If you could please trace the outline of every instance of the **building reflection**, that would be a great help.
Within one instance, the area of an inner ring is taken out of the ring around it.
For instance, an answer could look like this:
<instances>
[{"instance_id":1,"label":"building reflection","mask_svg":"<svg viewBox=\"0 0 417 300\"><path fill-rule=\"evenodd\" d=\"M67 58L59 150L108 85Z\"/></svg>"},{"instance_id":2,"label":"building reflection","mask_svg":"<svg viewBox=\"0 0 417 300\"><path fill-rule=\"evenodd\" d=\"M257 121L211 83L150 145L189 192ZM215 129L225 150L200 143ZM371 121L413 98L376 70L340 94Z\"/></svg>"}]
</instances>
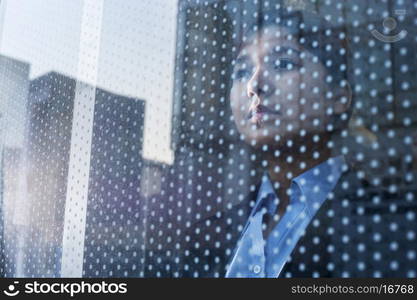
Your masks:
<instances>
[{"instance_id":1,"label":"building reflection","mask_svg":"<svg viewBox=\"0 0 417 300\"><path fill-rule=\"evenodd\" d=\"M76 83L75 79L53 71L30 81L28 75L29 66L25 64L23 80L17 80L15 76L9 76L11 83L1 90L9 92L3 99L15 99L1 110L15 118L12 129L21 128L20 136L8 136L9 140L22 140L18 146L2 141L2 184L2 208L4 239L4 272L6 276L60 276L65 206L67 191L68 171L70 160L71 133ZM145 219L146 201L152 195L160 192L161 170L165 167L160 163L142 159L143 130L145 109L145 102L139 99L118 95L96 87L92 144L92 153L90 163L88 202L85 239L85 276L118 276L136 275L132 273L126 274L126 269L136 270L132 261L118 273L114 253L128 248L138 256L137 251L143 251L143 239L142 234L145 230ZM8 58L3 60L2 66L13 66L6 71L10 73L22 64ZM96 271L107 265L110 270L102 274ZM19 114L12 114L17 108L21 108ZM24 95L18 99L17 93Z\"/></svg>"}]
</instances>

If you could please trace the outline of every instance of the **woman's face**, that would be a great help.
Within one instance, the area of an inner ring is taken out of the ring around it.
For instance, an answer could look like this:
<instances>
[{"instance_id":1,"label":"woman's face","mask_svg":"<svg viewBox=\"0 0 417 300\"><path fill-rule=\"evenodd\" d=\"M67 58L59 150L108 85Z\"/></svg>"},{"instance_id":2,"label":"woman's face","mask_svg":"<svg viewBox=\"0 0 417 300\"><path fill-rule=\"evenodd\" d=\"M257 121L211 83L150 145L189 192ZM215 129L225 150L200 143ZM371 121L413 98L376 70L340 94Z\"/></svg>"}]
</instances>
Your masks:
<instances>
[{"instance_id":1,"label":"woman's face","mask_svg":"<svg viewBox=\"0 0 417 300\"><path fill-rule=\"evenodd\" d=\"M231 106L235 122L239 131L243 135L246 142L256 147L260 147L264 145L279 146L305 138L315 133L324 132L325 128L329 121L329 117L326 117L326 110L330 109L331 100L324 98L329 86L325 82L325 69L319 60L315 60L310 52L305 51L296 40L290 38L286 30L276 26L270 26L267 33L256 34L249 39L241 49L235 63L233 73L233 85L231 91Z\"/></svg>"}]
</instances>

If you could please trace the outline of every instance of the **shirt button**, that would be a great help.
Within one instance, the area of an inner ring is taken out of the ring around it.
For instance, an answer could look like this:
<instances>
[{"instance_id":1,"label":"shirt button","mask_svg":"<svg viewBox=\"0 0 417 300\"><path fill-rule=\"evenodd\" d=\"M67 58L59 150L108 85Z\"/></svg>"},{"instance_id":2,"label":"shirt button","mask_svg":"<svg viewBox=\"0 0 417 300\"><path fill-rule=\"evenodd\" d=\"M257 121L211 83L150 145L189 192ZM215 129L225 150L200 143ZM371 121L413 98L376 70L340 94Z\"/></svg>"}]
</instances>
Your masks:
<instances>
[{"instance_id":1,"label":"shirt button","mask_svg":"<svg viewBox=\"0 0 417 300\"><path fill-rule=\"evenodd\" d=\"M253 269L253 271L256 275L257 274L261 272L261 267L259 265L255 265Z\"/></svg>"}]
</instances>

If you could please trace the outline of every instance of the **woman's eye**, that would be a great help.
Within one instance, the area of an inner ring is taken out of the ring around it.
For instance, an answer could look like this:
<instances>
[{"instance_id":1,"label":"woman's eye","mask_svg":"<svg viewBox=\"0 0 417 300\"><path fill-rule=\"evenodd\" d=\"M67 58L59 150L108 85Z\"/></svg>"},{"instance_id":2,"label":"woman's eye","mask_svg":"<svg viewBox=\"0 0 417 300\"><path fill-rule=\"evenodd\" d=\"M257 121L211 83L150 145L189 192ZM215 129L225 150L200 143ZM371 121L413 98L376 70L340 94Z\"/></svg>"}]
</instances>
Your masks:
<instances>
[{"instance_id":1,"label":"woman's eye","mask_svg":"<svg viewBox=\"0 0 417 300\"><path fill-rule=\"evenodd\" d=\"M250 72L248 70L244 69L241 69L234 72L233 77L234 80L242 80L249 79L250 77Z\"/></svg>"},{"instance_id":2,"label":"woman's eye","mask_svg":"<svg viewBox=\"0 0 417 300\"><path fill-rule=\"evenodd\" d=\"M288 59L277 59L274 66L276 70L285 71L289 71L294 69L298 67L298 65L292 61Z\"/></svg>"}]
</instances>

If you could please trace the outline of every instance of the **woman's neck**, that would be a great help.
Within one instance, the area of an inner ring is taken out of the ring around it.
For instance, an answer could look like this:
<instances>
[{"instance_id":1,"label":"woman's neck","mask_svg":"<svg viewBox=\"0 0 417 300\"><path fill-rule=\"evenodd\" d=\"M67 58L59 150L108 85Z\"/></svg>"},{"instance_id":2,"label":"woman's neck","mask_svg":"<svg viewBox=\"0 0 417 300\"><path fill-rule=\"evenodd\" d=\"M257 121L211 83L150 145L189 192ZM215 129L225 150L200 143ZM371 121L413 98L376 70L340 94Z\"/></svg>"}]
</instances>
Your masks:
<instances>
[{"instance_id":1,"label":"woman's neck","mask_svg":"<svg viewBox=\"0 0 417 300\"><path fill-rule=\"evenodd\" d=\"M275 192L280 200L281 210L284 211L289 202L288 196L287 192L291 185L292 180L303 173L327 160L331 157L331 149L327 146L329 139L322 139L320 143L314 143L314 142L304 145L305 151L300 151L300 144L292 147L281 147L272 151L267 152L263 159L267 162L266 171L267 171Z\"/></svg>"}]
</instances>

